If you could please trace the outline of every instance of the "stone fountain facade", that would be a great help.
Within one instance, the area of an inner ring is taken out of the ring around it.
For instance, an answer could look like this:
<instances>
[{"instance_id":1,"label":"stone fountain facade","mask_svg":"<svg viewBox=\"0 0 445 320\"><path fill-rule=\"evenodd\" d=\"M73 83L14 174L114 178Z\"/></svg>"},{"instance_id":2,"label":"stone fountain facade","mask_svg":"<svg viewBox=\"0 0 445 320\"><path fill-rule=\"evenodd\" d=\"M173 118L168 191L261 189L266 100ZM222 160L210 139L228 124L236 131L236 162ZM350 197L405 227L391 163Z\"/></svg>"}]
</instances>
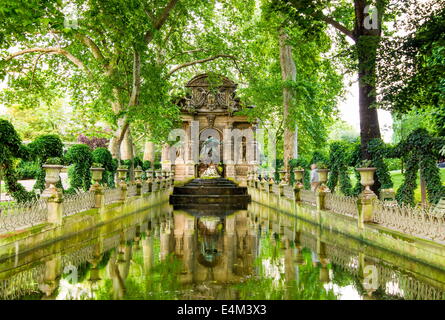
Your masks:
<instances>
[{"instance_id":1,"label":"stone fountain facade","mask_svg":"<svg viewBox=\"0 0 445 320\"><path fill-rule=\"evenodd\" d=\"M236 95L237 85L229 79L221 76L210 76L206 74L201 74L190 80L186 85L188 95L178 102L181 109L182 126L171 133L169 141L179 141L171 146L163 145L161 160L163 170L175 170L175 180L182 180L194 177L200 177L209 166L217 167L222 177L235 179L245 186L248 171L259 164L259 146L256 139L257 122L252 123L248 121L247 116L236 114L237 112L250 107L246 107L242 105ZM209 148L209 141L213 141L213 146Z\"/></svg>"}]
</instances>

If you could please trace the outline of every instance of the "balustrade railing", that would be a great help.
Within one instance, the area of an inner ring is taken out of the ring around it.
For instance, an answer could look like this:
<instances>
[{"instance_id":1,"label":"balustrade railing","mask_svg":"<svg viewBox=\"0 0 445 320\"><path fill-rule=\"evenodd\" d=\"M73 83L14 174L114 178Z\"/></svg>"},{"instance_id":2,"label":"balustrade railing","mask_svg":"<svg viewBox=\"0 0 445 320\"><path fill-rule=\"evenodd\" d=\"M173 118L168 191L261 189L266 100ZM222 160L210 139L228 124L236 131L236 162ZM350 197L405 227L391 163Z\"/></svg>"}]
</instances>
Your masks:
<instances>
[{"instance_id":1,"label":"balustrade railing","mask_svg":"<svg viewBox=\"0 0 445 320\"><path fill-rule=\"evenodd\" d=\"M325 209L333 211L333 212L352 217L357 218L358 214L358 210L357 206L358 198L354 197L346 196L339 195L331 193L327 193L325 197L325 201L324 203Z\"/></svg>"},{"instance_id":2,"label":"balustrade railing","mask_svg":"<svg viewBox=\"0 0 445 320\"><path fill-rule=\"evenodd\" d=\"M84 211L91 209L95 206L95 196L94 192L87 191L85 192L74 194L64 196L63 207L64 205L63 216L68 216Z\"/></svg>"},{"instance_id":3,"label":"balustrade railing","mask_svg":"<svg viewBox=\"0 0 445 320\"><path fill-rule=\"evenodd\" d=\"M373 276L377 281L378 287L382 289L387 295L408 300L442 300L445 298L444 291L425 282L419 280L406 273L399 270L380 261L374 264L369 260L366 265L376 267ZM360 276L359 255L357 253L342 247L326 244L326 256L330 262L344 270L356 276ZM361 277L365 276L362 273Z\"/></svg>"},{"instance_id":4,"label":"balustrade railing","mask_svg":"<svg viewBox=\"0 0 445 320\"><path fill-rule=\"evenodd\" d=\"M285 197L290 199L293 200L295 199L295 196L293 186L289 185L287 185L283 187L283 194Z\"/></svg>"},{"instance_id":5,"label":"balustrade railing","mask_svg":"<svg viewBox=\"0 0 445 320\"><path fill-rule=\"evenodd\" d=\"M0 300L9 300L18 299L24 296L41 292L39 286L39 285L43 283L43 279L45 270L45 264L40 264L35 267L18 273L9 277L8 279L4 279L0 280Z\"/></svg>"},{"instance_id":6,"label":"balustrade railing","mask_svg":"<svg viewBox=\"0 0 445 320\"><path fill-rule=\"evenodd\" d=\"M145 182L143 183L142 184L141 192L144 194L148 193L149 191L149 187L148 183Z\"/></svg>"},{"instance_id":7,"label":"balustrade railing","mask_svg":"<svg viewBox=\"0 0 445 320\"><path fill-rule=\"evenodd\" d=\"M316 205L316 193L310 190L306 190L302 189L304 190L300 190L300 197L302 202L307 203L312 205Z\"/></svg>"},{"instance_id":8,"label":"balustrade railing","mask_svg":"<svg viewBox=\"0 0 445 320\"><path fill-rule=\"evenodd\" d=\"M132 184L128 186L127 193L128 197L132 197L137 195L137 186L136 184Z\"/></svg>"},{"instance_id":9,"label":"balustrade railing","mask_svg":"<svg viewBox=\"0 0 445 320\"><path fill-rule=\"evenodd\" d=\"M104 192L104 201L105 205L117 202L121 200L121 191L119 188L115 188L113 189L105 189Z\"/></svg>"},{"instance_id":10,"label":"balustrade railing","mask_svg":"<svg viewBox=\"0 0 445 320\"><path fill-rule=\"evenodd\" d=\"M48 209L47 202L43 199L39 200L35 200L23 203L3 204L0 208L0 234L6 232L23 229L46 222L48 214Z\"/></svg>"},{"instance_id":11,"label":"balustrade railing","mask_svg":"<svg viewBox=\"0 0 445 320\"><path fill-rule=\"evenodd\" d=\"M445 218L434 214L428 209L407 206L390 203L385 203L384 201L376 200L373 207L373 221L385 227L415 236L441 242L445 242Z\"/></svg>"},{"instance_id":12,"label":"balustrade railing","mask_svg":"<svg viewBox=\"0 0 445 320\"><path fill-rule=\"evenodd\" d=\"M84 247L63 256L62 257L62 261L61 263L62 267L62 271L65 267L70 266L75 266L77 267L83 264L92 260L94 256L94 253L95 245L89 245L91 246Z\"/></svg>"}]
</instances>

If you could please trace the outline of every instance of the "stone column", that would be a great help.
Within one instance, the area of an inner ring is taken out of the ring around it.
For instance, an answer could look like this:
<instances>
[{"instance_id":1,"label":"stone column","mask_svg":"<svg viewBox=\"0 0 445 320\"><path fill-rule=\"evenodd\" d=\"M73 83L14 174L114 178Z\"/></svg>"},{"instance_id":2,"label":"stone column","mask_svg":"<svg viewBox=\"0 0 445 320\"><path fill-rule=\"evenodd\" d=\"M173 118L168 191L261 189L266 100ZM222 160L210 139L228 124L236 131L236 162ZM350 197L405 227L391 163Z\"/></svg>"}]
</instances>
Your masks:
<instances>
[{"instance_id":1,"label":"stone column","mask_svg":"<svg viewBox=\"0 0 445 320\"><path fill-rule=\"evenodd\" d=\"M226 171L226 177L235 179L234 178L236 177L235 166L235 162L234 155L232 152L232 146L233 124L232 122L228 122L226 127L223 132L223 161L225 165ZM234 140L234 142L236 148L236 144Z\"/></svg>"},{"instance_id":2,"label":"stone column","mask_svg":"<svg viewBox=\"0 0 445 320\"><path fill-rule=\"evenodd\" d=\"M200 128L199 125L199 121L194 120L190 122L190 138L191 142L190 147L190 159L189 159L193 164L197 164L199 161L199 132Z\"/></svg>"}]
</instances>

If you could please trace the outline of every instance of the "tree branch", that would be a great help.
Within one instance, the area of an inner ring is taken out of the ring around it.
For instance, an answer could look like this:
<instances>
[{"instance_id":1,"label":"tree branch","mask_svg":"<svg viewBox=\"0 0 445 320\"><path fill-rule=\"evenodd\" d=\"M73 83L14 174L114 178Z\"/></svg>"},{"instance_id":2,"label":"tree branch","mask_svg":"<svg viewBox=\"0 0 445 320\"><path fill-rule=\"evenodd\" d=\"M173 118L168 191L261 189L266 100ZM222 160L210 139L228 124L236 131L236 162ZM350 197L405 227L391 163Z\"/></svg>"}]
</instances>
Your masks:
<instances>
[{"instance_id":1,"label":"tree branch","mask_svg":"<svg viewBox=\"0 0 445 320\"><path fill-rule=\"evenodd\" d=\"M166 21L171 11L176 5L179 0L170 0L158 18L154 23L153 26L154 30L159 30L163 25ZM153 30L148 30L145 34L144 38L146 43L148 44L152 40L154 35Z\"/></svg>"},{"instance_id":2,"label":"tree branch","mask_svg":"<svg viewBox=\"0 0 445 320\"><path fill-rule=\"evenodd\" d=\"M236 62L236 58L234 56L230 55L223 54L219 54L214 56L202 59L196 60L189 62L181 64L173 68L168 72L167 76L171 76L174 73L181 69L194 65L204 63L215 60L219 58L227 58L231 59Z\"/></svg>"},{"instance_id":3,"label":"tree branch","mask_svg":"<svg viewBox=\"0 0 445 320\"><path fill-rule=\"evenodd\" d=\"M107 62L100 49L92 39L85 35L79 34L75 36L78 37L82 43L84 43L91 51L95 59L101 62L102 62L103 66L105 70L109 71L109 65Z\"/></svg>"},{"instance_id":4,"label":"tree branch","mask_svg":"<svg viewBox=\"0 0 445 320\"><path fill-rule=\"evenodd\" d=\"M90 75L92 75L90 70L86 67L82 61L73 55L69 52L63 49L59 48L29 48L12 54L3 60L7 61L11 60L17 57L28 53L39 52L47 54L59 54L64 56L79 68L86 72Z\"/></svg>"},{"instance_id":5,"label":"tree branch","mask_svg":"<svg viewBox=\"0 0 445 320\"><path fill-rule=\"evenodd\" d=\"M322 20L329 24L344 34L349 37L353 40L356 41L356 37L354 35L353 31L350 30L346 27L337 21L330 17L326 16L322 14L321 16Z\"/></svg>"}]
</instances>

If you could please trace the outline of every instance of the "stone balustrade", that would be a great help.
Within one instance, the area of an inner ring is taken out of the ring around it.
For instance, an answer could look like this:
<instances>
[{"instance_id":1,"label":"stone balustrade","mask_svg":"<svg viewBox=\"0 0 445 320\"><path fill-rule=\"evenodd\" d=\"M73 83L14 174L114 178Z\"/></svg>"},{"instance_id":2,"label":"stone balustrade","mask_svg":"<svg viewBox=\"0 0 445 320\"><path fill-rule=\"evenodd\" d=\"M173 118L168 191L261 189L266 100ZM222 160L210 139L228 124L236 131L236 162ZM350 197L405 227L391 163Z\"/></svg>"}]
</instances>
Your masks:
<instances>
[{"instance_id":1,"label":"stone balustrade","mask_svg":"<svg viewBox=\"0 0 445 320\"><path fill-rule=\"evenodd\" d=\"M150 174L147 180L143 180L139 179L131 184L121 180L116 188L106 188L99 184L101 177L92 185L89 191L66 195L52 183L49 186L42 194L40 199L29 203L25 203L13 204L0 208L0 234L5 234L16 231L25 230L37 225L45 223L51 223L55 225L62 225L64 218L96 208L103 212L107 205L120 202L125 203L127 200L140 197L170 189L173 185L173 180L170 175L158 176L155 178Z\"/></svg>"},{"instance_id":2,"label":"stone balustrade","mask_svg":"<svg viewBox=\"0 0 445 320\"><path fill-rule=\"evenodd\" d=\"M249 175L247 183L253 201L265 204L272 207L281 209L292 207L296 205L306 205L311 206L315 209L341 215L356 220L357 226L359 230L363 230L366 225L380 225L384 227L420 238L431 240L441 243L445 243L445 217L435 215L431 212L422 208L415 208L407 206L400 206L393 202L379 201L377 197L369 188L365 188L363 192L357 197L345 196L332 193L326 187L322 185L315 191L303 189L302 184L298 182L293 186L289 185L286 180L282 180L279 184L272 181L267 181L264 179L257 181L253 175ZM291 211L296 212L296 208L285 211Z\"/></svg>"}]
</instances>

